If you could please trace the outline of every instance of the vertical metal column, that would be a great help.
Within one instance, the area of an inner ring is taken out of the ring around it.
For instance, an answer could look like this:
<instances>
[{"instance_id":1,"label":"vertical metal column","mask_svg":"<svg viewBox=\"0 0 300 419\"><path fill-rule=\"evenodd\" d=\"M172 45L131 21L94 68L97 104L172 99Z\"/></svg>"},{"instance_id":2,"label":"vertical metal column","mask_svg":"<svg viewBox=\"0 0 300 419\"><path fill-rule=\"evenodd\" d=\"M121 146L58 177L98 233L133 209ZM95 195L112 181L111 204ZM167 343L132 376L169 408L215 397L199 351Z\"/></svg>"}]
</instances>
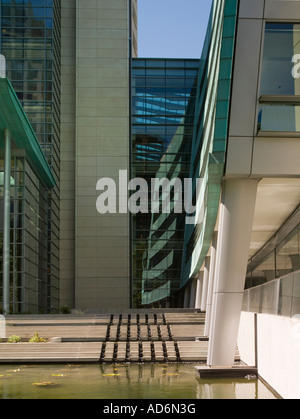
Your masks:
<instances>
[{"instance_id":1,"label":"vertical metal column","mask_svg":"<svg viewBox=\"0 0 300 419\"><path fill-rule=\"evenodd\" d=\"M11 136L9 130L5 128L4 133L5 159L4 162L4 214L3 237L3 309L4 315L9 314L10 308L10 190L11 168Z\"/></svg>"},{"instance_id":2,"label":"vertical metal column","mask_svg":"<svg viewBox=\"0 0 300 419\"><path fill-rule=\"evenodd\" d=\"M208 366L221 366L232 367L234 364L243 298L249 251L255 208L258 180L245 178L247 179L229 179L225 181L222 196L222 202L220 212L215 271L215 281L212 310L208 356Z\"/></svg>"}]
</instances>

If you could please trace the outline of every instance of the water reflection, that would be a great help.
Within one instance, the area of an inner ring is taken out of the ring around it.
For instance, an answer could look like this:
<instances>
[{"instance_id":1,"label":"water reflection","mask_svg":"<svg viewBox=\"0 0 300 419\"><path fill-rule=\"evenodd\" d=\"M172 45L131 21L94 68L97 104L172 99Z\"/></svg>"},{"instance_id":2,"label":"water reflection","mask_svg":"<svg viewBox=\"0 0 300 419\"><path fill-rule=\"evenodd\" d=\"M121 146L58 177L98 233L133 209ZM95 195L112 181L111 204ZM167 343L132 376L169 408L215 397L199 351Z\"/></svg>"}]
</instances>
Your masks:
<instances>
[{"instance_id":1,"label":"water reflection","mask_svg":"<svg viewBox=\"0 0 300 419\"><path fill-rule=\"evenodd\" d=\"M131 365L127 364L105 365L73 365L28 366L24 365L16 366L0 366L0 398L5 399L108 399L112 400L129 399L176 399L180 400L213 399L273 399L277 398L258 380L201 380L196 378L194 365L174 364L165 364Z\"/></svg>"}]
</instances>

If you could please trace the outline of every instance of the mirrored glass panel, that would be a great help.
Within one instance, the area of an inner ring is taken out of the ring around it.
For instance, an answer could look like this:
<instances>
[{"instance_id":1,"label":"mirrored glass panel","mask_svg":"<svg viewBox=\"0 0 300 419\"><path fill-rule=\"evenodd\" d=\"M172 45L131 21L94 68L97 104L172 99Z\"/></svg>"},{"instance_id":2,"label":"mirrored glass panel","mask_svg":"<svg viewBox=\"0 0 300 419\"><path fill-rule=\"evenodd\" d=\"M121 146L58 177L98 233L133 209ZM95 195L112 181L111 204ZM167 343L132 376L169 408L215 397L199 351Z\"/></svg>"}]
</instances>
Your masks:
<instances>
[{"instance_id":1,"label":"mirrored glass panel","mask_svg":"<svg viewBox=\"0 0 300 419\"><path fill-rule=\"evenodd\" d=\"M151 180L166 178L167 180L188 178L189 173L190 158L194 120L194 110L199 60L147 60L134 59L133 64L132 93L132 177L139 177L145 179L151 192ZM180 284L182 256L184 233L184 214L175 214L171 204L169 213L162 213L162 195L160 192L158 200L159 213L151 214L151 193L148 203L148 214L140 213L132 216L132 245L133 249L132 264L132 298L134 307L155 307L159 304L166 304L172 308L173 299ZM170 188L170 202L174 201L174 189Z\"/></svg>"},{"instance_id":2,"label":"mirrored glass panel","mask_svg":"<svg viewBox=\"0 0 300 419\"><path fill-rule=\"evenodd\" d=\"M300 24L286 23L266 23L263 61L262 68L261 91L261 95L296 95L300 94L300 65L297 64L300 63Z\"/></svg>"},{"instance_id":3,"label":"mirrored glass panel","mask_svg":"<svg viewBox=\"0 0 300 419\"><path fill-rule=\"evenodd\" d=\"M300 102L297 98L300 94L300 24L288 23L266 23L262 70L261 76L260 99L261 105L259 110L258 123L258 131L285 132L291 132L300 131ZM294 102L290 101L294 96Z\"/></svg>"},{"instance_id":4,"label":"mirrored glass panel","mask_svg":"<svg viewBox=\"0 0 300 419\"><path fill-rule=\"evenodd\" d=\"M273 104L265 105L261 105L259 109L258 126L258 131L291 132L300 131L300 102L299 105L283 104Z\"/></svg>"}]
</instances>

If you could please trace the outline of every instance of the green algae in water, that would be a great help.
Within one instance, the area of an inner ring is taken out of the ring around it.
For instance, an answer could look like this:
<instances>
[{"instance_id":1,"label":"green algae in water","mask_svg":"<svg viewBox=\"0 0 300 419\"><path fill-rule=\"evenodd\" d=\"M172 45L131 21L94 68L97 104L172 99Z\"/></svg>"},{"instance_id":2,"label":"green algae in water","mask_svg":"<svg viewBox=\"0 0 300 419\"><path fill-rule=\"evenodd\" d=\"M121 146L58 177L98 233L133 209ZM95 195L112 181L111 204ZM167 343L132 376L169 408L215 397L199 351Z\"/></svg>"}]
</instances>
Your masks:
<instances>
[{"instance_id":1,"label":"green algae in water","mask_svg":"<svg viewBox=\"0 0 300 419\"><path fill-rule=\"evenodd\" d=\"M57 364L55 365L42 365L31 368L13 366L0 366L0 393L0 399L96 399L119 400L125 399L164 400L231 399L277 399L260 380L234 380L230 379L202 380L197 378L195 372L195 365L189 364L153 364L83 365ZM7 377L7 370L18 371L17 373L12 373Z\"/></svg>"}]
</instances>

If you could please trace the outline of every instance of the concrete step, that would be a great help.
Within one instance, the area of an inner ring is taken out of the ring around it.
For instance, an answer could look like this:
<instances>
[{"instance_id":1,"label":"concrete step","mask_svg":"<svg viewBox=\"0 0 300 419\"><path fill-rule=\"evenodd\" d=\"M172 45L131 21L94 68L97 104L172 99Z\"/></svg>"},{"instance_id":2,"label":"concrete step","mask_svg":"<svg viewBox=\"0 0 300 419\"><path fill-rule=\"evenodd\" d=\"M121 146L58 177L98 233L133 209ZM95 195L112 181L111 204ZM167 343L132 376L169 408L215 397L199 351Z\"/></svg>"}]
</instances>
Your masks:
<instances>
[{"instance_id":1,"label":"concrete step","mask_svg":"<svg viewBox=\"0 0 300 419\"><path fill-rule=\"evenodd\" d=\"M195 340L196 337L199 337L204 336L204 325L197 324L195 325L179 325L174 324L170 325L171 332L174 340Z\"/></svg>"},{"instance_id":2,"label":"concrete step","mask_svg":"<svg viewBox=\"0 0 300 419\"><path fill-rule=\"evenodd\" d=\"M59 360L70 362L80 360L111 363L116 362L177 362L179 355L182 362L192 362L207 361L208 341L203 338L205 314L190 312L164 313L152 312L135 313L118 315L72 317L64 316L50 317L16 316L10 317L7 323L7 336L16 335L28 340L36 332L42 337L49 339L56 337L62 337L62 343L31 344L0 344L0 362L19 360L24 359L24 362L52 361ZM195 337L203 337L201 341L195 341ZM239 354L237 350L235 358L239 359Z\"/></svg>"},{"instance_id":3,"label":"concrete step","mask_svg":"<svg viewBox=\"0 0 300 419\"><path fill-rule=\"evenodd\" d=\"M168 324L203 324L205 321L205 314L201 313L166 313L165 316L166 320Z\"/></svg>"},{"instance_id":4,"label":"concrete step","mask_svg":"<svg viewBox=\"0 0 300 419\"><path fill-rule=\"evenodd\" d=\"M208 347L209 343L207 342L183 342L179 341L178 344L178 348L180 353L180 357L181 361L186 362L197 362L201 361L206 362L207 358L208 351ZM239 353L237 348L236 355L236 359L238 362L239 358Z\"/></svg>"},{"instance_id":5,"label":"concrete step","mask_svg":"<svg viewBox=\"0 0 300 419\"><path fill-rule=\"evenodd\" d=\"M128 355L127 350L127 343L123 342L116 343L108 342L105 344L105 354L102 359L103 362L123 362L127 361L134 362L178 362L178 353L176 350L176 342L129 342L130 351ZM177 342L181 362L205 362L207 358L208 346L208 342ZM236 360L239 360L239 354L237 349L236 356Z\"/></svg>"},{"instance_id":6,"label":"concrete step","mask_svg":"<svg viewBox=\"0 0 300 419\"><path fill-rule=\"evenodd\" d=\"M105 339L107 328L107 326L79 326L71 324L67 326L63 325L64 326L59 325L53 326L40 325L20 326L22 325L15 326L7 325L6 330L6 336L10 336L15 335L19 336L25 339L30 339L36 332L42 337L46 339L51 339L52 337L73 338L75 339L79 337L84 338L92 338Z\"/></svg>"},{"instance_id":7,"label":"concrete step","mask_svg":"<svg viewBox=\"0 0 300 419\"><path fill-rule=\"evenodd\" d=\"M33 336L35 332L47 339L54 337L62 337L64 340L93 339L100 341L105 340L107 333L107 327L110 326L110 341L117 340L119 330L119 339L124 340L127 336L128 325L130 325L133 340L138 338L145 339L149 338L148 326L149 326L151 338L155 340L163 339L166 340L170 339L168 326L164 323L164 317L171 326L172 333L176 339L193 338L203 335L204 329L203 325L199 324L199 320L204 318L202 314L192 313L166 313L168 314L159 313L155 314L151 313L148 315L144 314L124 315L116 315L97 317L84 317L54 316L19 316L9 317L7 321L7 336L16 335L28 339Z\"/></svg>"},{"instance_id":8,"label":"concrete step","mask_svg":"<svg viewBox=\"0 0 300 419\"><path fill-rule=\"evenodd\" d=\"M19 362L62 362L75 362L81 359L92 362L99 360L101 349L101 343L81 343L78 344L74 343L70 344L66 343L61 343L57 344L51 343L36 343L0 344L0 363Z\"/></svg>"}]
</instances>

